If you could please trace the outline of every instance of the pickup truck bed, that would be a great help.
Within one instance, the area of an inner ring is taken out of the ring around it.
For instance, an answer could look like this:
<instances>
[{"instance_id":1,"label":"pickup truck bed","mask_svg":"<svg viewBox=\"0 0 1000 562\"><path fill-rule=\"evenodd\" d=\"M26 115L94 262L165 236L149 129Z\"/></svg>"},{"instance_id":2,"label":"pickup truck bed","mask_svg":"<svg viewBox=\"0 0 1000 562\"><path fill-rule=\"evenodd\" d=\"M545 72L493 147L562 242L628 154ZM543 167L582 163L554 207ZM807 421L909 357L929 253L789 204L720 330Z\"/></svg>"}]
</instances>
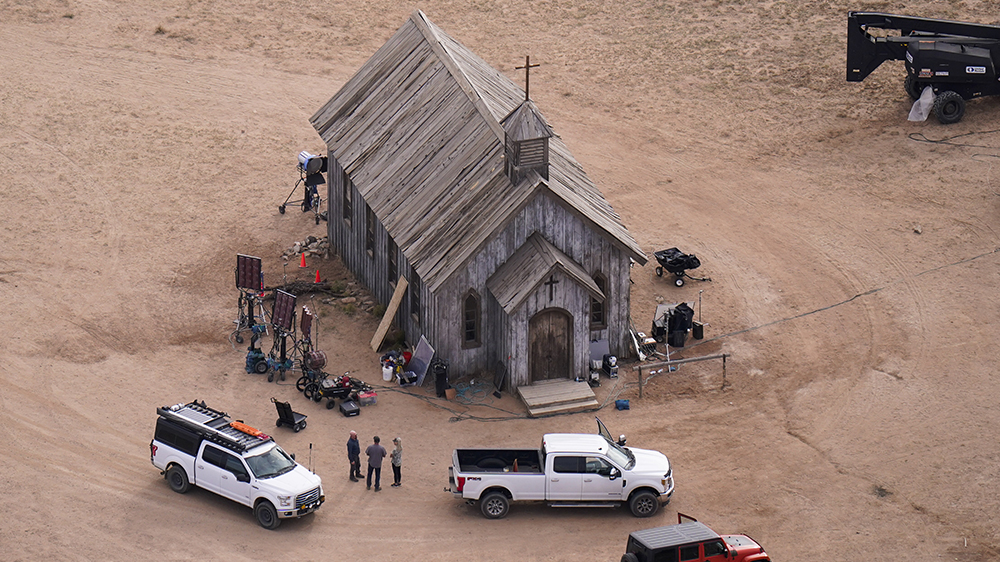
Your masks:
<instances>
[{"instance_id":1,"label":"pickup truck bed","mask_svg":"<svg viewBox=\"0 0 1000 562\"><path fill-rule=\"evenodd\" d=\"M456 449L456 455L461 473L513 472L534 473L540 474L544 471L540 461L541 455L540 451L536 449Z\"/></svg>"}]
</instances>

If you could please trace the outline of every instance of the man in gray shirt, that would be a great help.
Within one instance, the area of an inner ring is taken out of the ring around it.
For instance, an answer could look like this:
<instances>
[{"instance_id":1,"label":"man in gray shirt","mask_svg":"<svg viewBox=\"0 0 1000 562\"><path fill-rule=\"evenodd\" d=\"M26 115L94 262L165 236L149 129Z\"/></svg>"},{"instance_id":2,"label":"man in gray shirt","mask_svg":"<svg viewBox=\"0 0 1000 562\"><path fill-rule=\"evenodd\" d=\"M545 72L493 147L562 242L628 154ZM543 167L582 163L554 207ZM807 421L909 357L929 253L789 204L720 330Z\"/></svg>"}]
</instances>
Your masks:
<instances>
[{"instance_id":1,"label":"man in gray shirt","mask_svg":"<svg viewBox=\"0 0 1000 562\"><path fill-rule=\"evenodd\" d=\"M367 489L371 489L372 481L372 474L374 471L375 477L375 491L381 491L380 482L381 468L383 459L387 454L385 448L379 444L380 440L378 436L374 436L373 440L373 444L368 446L365 452L368 457L368 467L366 483Z\"/></svg>"}]
</instances>

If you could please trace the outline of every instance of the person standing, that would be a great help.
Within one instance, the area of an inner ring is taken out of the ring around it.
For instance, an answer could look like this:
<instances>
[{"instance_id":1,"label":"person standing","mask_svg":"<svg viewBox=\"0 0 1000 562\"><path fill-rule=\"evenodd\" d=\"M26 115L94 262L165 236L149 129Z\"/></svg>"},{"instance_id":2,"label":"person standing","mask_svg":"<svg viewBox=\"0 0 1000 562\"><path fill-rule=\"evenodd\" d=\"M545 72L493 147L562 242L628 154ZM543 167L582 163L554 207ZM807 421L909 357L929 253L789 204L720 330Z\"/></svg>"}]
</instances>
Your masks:
<instances>
[{"instance_id":1,"label":"person standing","mask_svg":"<svg viewBox=\"0 0 1000 562\"><path fill-rule=\"evenodd\" d=\"M349 439L347 443L347 453L350 464L350 481L357 482L362 477L360 469L360 446L357 434L355 431L350 431Z\"/></svg>"},{"instance_id":2,"label":"person standing","mask_svg":"<svg viewBox=\"0 0 1000 562\"><path fill-rule=\"evenodd\" d=\"M387 453L384 447L380 445L380 440L378 436L374 436L372 444L368 446L365 452L368 457L368 467L366 483L367 483L367 489L371 489L373 471L375 475L375 492L381 491L380 482L380 478L382 462Z\"/></svg>"},{"instance_id":3,"label":"person standing","mask_svg":"<svg viewBox=\"0 0 1000 562\"><path fill-rule=\"evenodd\" d=\"M394 480L392 487L397 487L401 486L401 457L402 453L401 438L397 436L392 440L395 446L391 453L390 457Z\"/></svg>"}]
</instances>

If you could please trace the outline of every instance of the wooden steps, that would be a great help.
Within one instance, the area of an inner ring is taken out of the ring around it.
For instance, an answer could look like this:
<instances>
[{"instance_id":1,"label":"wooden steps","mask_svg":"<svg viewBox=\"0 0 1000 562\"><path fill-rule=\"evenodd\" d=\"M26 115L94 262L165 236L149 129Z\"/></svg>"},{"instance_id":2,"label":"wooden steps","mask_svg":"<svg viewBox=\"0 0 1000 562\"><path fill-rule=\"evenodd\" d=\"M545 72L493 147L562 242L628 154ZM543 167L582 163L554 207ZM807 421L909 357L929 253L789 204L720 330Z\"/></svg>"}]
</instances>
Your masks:
<instances>
[{"instance_id":1,"label":"wooden steps","mask_svg":"<svg viewBox=\"0 0 1000 562\"><path fill-rule=\"evenodd\" d=\"M563 413L583 410L599 407L598 403L591 387L585 382L578 382L568 380L554 380L540 381L531 385L517 387L518 393L525 404L531 417L556 413Z\"/></svg>"}]
</instances>

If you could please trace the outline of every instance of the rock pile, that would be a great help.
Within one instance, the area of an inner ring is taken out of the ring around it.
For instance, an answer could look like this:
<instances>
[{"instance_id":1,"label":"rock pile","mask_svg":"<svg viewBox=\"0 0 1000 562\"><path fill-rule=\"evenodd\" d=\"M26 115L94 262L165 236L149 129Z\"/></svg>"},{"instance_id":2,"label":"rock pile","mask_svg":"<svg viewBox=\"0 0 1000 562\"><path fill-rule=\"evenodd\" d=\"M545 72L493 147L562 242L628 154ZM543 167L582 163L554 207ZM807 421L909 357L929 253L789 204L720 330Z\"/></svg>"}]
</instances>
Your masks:
<instances>
[{"instance_id":1,"label":"rock pile","mask_svg":"<svg viewBox=\"0 0 1000 562\"><path fill-rule=\"evenodd\" d=\"M285 261L292 261L292 257L296 257L300 254L304 254L308 257L328 257L329 249L329 242L328 237L317 238L313 236L309 236L303 241L297 241L289 248L284 251L281 256Z\"/></svg>"}]
</instances>

